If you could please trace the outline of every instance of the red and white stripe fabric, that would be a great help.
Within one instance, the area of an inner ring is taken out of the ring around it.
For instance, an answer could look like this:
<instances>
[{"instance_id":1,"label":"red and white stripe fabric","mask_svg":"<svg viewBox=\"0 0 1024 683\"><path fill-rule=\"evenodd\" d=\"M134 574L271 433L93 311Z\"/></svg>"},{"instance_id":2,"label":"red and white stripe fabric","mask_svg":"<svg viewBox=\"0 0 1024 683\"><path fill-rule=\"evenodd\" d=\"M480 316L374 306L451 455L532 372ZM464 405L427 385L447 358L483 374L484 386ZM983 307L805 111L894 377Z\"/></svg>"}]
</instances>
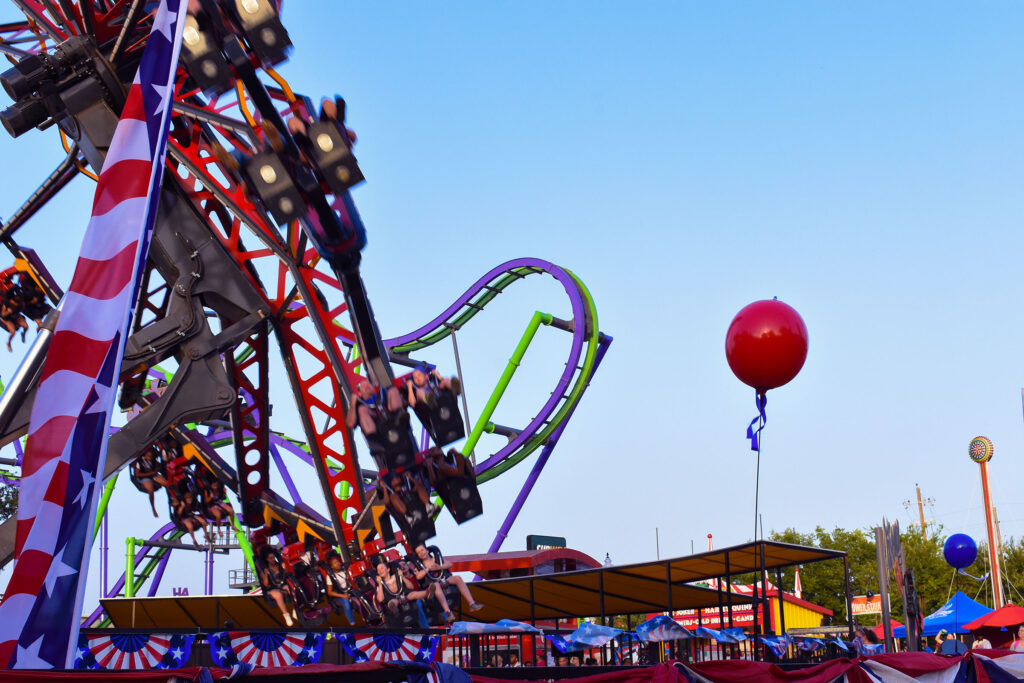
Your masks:
<instances>
[{"instance_id":1,"label":"red and white stripe fabric","mask_svg":"<svg viewBox=\"0 0 1024 683\"><path fill-rule=\"evenodd\" d=\"M121 649L108 637L103 640L98 639L92 648L96 661L102 668L114 670L142 670L156 668L161 661L170 646L170 639L156 635L152 635L140 650L128 652Z\"/></svg>"},{"instance_id":2,"label":"red and white stripe fabric","mask_svg":"<svg viewBox=\"0 0 1024 683\"><path fill-rule=\"evenodd\" d=\"M284 635L279 645L273 649L263 649L248 632L232 633L231 644L239 662L253 665L259 667L281 667L292 666L305 647L305 633L297 634L289 633Z\"/></svg>"},{"instance_id":3,"label":"red and white stripe fabric","mask_svg":"<svg viewBox=\"0 0 1024 683\"><path fill-rule=\"evenodd\" d=\"M0 666L11 668L69 668L75 656L94 516L106 452L107 434L131 312L148 249L163 170L173 86L187 3L183 0L162 0L97 184L92 211L72 281L61 304L60 316L42 369L31 416L27 446L23 462L17 527L16 564L0 610Z\"/></svg>"}]
</instances>

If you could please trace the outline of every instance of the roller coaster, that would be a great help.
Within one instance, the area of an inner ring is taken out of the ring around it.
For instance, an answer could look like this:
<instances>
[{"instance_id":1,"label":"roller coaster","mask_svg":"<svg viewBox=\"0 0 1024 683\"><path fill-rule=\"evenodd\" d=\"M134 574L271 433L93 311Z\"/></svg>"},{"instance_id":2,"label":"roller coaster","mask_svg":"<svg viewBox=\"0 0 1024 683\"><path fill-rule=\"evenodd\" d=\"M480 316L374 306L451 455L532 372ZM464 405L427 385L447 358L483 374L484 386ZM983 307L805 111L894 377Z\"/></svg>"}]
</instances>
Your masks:
<instances>
[{"instance_id":1,"label":"roller coaster","mask_svg":"<svg viewBox=\"0 0 1024 683\"><path fill-rule=\"evenodd\" d=\"M612 342L600 329L595 304L584 284L572 271L538 258L517 258L491 269L429 323L393 339L382 337L359 268L367 233L351 195L362 179L340 97L317 106L311 98L295 93L275 68L285 62L291 44L277 3L269 0L200 0L190 10L174 92L173 115L159 209L122 366L119 403L129 417L109 438L100 517L120 472L168 434L180 447L180 459L212 473L240 500L238 540L252 562L252 537L308 541L335 548L348 564L362 562L419 533L390 509L402 533L393 533L380 497L385 474L420 468L431 448L443 446L430 422L441 417L419 414L420 434L413 447L368 443L372 458L363 457L345 413L360 400L356 387L364 381L384 393L412 381L411 368L433 368L417 355L442 342L454 337L499 295L527 277L547 274L562 287L572 312L567 320L537 311L476 420L470 424L467 404L448 403L443 419L459 423L460 452L472 459L474 480L464 483L470 492L540 451L488 551L498 551ZM61 279L48 272L40 255L14 241L17 231L78 174L96 178L154 19L143 0L12 0L24 19L0 26L0 49L14 65L0 79L14 103L0 114L0 121L12 136L54 128L67 156L0 228L0 239L13 255L17 269L38 284L53 308L0 397L0 443L15 453L4 476L15 482L39 377L62 301ZM572 337L563 370L526 425L512 427L494 423L494 413L539 328L556 328ZM128 595L146 582L153 596L181 527L165 523L135 555L134 567L110 588L110 595ZM302 437L282 435L271 427L271 413L290 394L302 425ZM315 470L322 500L304 500L290 472L307 465ZM0 566L14 559L16 519L0 524ZM275 346L288 381L287 393L270 385ZM437 486L433 492L460 523L469 513ZM508 439L491 453L477 447L485 432ZM394 426L403 445L412 423ZM102 623L99 607L85 623Z\"/></svg>"}]
</instances>

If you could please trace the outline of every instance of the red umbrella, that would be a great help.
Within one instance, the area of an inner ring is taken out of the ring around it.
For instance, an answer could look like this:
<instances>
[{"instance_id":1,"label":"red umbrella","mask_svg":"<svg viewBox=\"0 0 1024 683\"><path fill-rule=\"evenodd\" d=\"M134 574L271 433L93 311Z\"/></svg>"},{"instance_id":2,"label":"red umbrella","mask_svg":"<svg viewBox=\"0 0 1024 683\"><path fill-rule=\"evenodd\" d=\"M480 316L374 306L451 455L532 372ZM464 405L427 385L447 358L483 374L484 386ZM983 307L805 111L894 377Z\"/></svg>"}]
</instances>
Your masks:
<instances>
[{"instance_id":1,"label":"red umbrella","mask_svg":"<svg viewBox=\"0 0 1024 683\"><path fill-rule=\"evenodd\" d=\"M880 638L884 637L884 624L880 624L872 629L875 634ZM890 620L891 626L893 630L899 627L903 626L903 624L895 620Z\"/></svg>"},{"instance_id":2,"label":"red umbrella","mask_svg":"<svg viewBox=\"0 0 1024 683\"><path fill-rule=\"evenodd\" d=\"M1008 604L1003 607L987 614L969 623L964 625L965 630L972 631L982 627L998 627L1015 626L1020 624L1024 624L1024 608L1013 604Z\"/></svg>"}]
</instances>

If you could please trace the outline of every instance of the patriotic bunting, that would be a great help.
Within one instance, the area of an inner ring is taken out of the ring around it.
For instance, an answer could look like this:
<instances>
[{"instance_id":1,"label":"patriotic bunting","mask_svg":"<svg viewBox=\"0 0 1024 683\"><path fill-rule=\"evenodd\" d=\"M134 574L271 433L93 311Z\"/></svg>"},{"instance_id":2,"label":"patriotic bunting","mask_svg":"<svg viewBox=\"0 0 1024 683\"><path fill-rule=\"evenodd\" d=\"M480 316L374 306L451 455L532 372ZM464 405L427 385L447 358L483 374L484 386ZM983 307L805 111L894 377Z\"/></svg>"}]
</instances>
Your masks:
<instances>
[{"instance_id":1,"label":"patriotic bunting","mask_svg":"<svg viewBox=\"0 0 1024 683\"><path fill-rule=\"evenodd\" d=\"M216 666L227 668L231 668L241 665L250 665L256 667L272 667L301 666L318 663L322 655L326 632L294 633L272 632L220 632L207 635L211 656Z\"/></svg>"},{"instance_id":2,"label":"patriotic bunting","mask_svg":"<svg viewBox=\"0 0 1024 683\"><path fill-rule=\"evenodd\" d=\"M115 671L183 668L190 655L195 635L179 635L125 633L112 635L90 634L79 634L77 654L74 664L74 669L99 669Z\"/></svg>"},{"instance_id":3,"label":"patriotic bunting","mask_svg":"<svg viewBox=\"0 0 1024 683\"><path fill-rule=\"evenodd\" d=\"M407 636L394 633L365 634L353 634L336 635L345 650L356 662L373 661L391 662L398 661L406 661L429 662L435 659L440 636L416 635Z\"/></svg>"}]
</instances>

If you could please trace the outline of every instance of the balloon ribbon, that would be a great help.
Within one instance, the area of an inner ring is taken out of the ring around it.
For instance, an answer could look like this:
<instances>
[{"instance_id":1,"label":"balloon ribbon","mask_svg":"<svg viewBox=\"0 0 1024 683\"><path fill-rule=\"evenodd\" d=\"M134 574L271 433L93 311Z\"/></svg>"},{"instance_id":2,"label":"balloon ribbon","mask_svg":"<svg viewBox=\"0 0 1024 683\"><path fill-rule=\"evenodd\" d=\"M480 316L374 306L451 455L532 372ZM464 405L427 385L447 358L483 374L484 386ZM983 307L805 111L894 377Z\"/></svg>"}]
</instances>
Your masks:
<instances>
[{"instance_id":1,"label":"balloon ribbon","mask_svg":"<svg viewBox=\"0 0 1024 683\"><path fill-rule=\"evenodd\" d=\"M746 436L751 442L751 450L755 451L759 451L759 436L766 422L766 417L765 410L767 399L766 394L758 393L754 395L759 413L750 423L747 429Z\"/></svg>"}]
</instances>

